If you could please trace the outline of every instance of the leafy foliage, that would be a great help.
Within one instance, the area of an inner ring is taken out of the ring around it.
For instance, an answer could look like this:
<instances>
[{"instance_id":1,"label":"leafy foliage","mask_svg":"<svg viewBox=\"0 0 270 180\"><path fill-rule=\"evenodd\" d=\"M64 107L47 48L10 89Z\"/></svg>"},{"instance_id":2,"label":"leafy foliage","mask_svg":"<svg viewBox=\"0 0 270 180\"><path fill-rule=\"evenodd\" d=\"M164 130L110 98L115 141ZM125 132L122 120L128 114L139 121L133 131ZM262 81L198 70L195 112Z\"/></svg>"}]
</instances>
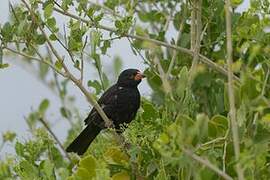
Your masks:
<instances>
[{"instance_id":1,"label":"leafy foliage","mask_svg":"<svg viewBox=\"0 0 270 180\"><path fill-rule=\"evenodd\" d=\"M143 97L141 107L136 118L123 133L127 146L117 143L108 131L102 132L82 158L72 154L67 156L62 150L50 129L48 110L53 102L46 99L25 119L33 136L26 140L14 140L17 135L10 131L3 134L3 143L12 143L15 148L15 154L0 161L0 179L111 179L115 180L134 179L219 179L218 174L188 155L184 150L188 149L193 153L204 159L233 178L237 177L235 165L240 163L247 179L269 179L270 108L269 63L270 42L269 29L269 1L252 0L249 10L241 13L234 11L232 15L233 37L233 73L240 80L234 83L235 100L240 141L240 161L236 163L229 113L230 109L227 91L227 77L202 62L196 68L194 79L190 80L190 69L192 61L189 51L192 41L191 13L194 1L163 0L159 1L148 0L142 1L106 0L103 5L85 1L63 0L59 2L50 0L42 1L33 0L28 4L30 11L24 3L15 7L11 6L10 21L0 25L0 70L4 71L8 64L3 62L7 51L24 56L23 62L30 68L37 70L37 76L44 81L53 92L57 92L61 103L59 113L70 125L64 147L82 130L82 118L77 107L73 107L76 98L69 94L68 87L70 80L64 63L83 79L84 68L94 67L98 75L98 79L87 79L87 84L96 99L112 83L122 68L122 61L120 57L112 58L112 74L105 73L103 59L114 46L114 40L128 38L133 53L143 60L148 83L152 91L149 98ZM224 1L202 0L202 28L200 53L208 58L217 66L226 68L226 47ZM64 57L57 57L48 43L56 47L60 46L65 52ZM186 49L179 51L169 48L160 47L160 41L168 46L176 45ZM232 0L233 8L237 8L243 1ZM59 14L63 17L65 26L54 14ZM180 39L176 38L175 31L180 32ZM166 91L166 81L172 91ZM32 60L39 61L38 67ZM67 79L59 76L60 71Z\"/></svg>"}]
</instances>

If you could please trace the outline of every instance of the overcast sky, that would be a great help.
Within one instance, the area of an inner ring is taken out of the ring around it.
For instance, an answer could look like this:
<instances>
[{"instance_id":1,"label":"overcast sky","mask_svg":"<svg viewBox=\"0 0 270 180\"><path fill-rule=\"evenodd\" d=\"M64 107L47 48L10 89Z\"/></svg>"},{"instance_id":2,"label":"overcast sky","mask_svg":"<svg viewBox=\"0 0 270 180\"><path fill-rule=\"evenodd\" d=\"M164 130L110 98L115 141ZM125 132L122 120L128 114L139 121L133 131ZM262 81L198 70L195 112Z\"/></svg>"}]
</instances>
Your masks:
<instances>
[{"instance_id":1,"label":"overcast sky","mask_svg":"<svg viewBox=\"0 0 270 180\"><path fill-rule=\"evenodd\" d=\"M31 108L35 109L45 97L51 101L48 115L47 115L54 125L53 130L60 139L64 139L68 127L66 122L62 120L61 116L59 112L60 103L58 98L36 78L30 73L25 70L15 62L21 59L17 57L13 57L10 67L0 71L0 120L1 124L0 129L0 133L9 130L15 131L18 135L20 139L27 139L30 135L26 124L24 118L26 116L31 112ZM112 48L109 51L110 57L104 57L106 61L110 62L111 58L120 54L124 62L124 68L132 67L133 68L137 68L143 70L144 66L141 59L133 54L127 41L125 40L120 40L113 44ZM70 86L69 90L72 94L76 94L77 101L76 104L79 108L83 117L89 112L89 106L81 92L75 86ZM8 6L9 0L1 0L0 13L0 24L2 24L8 20ZM145 96L149 95L149 88L146 82L143 82L140 86L141 93ZM13 153L13 148L8 145L0 153L0 157L2 157L7 153ZM242 5L238 7L239 12L245 10L249 5L249 0L246 0ZM92 78L97 73L89 71L86 76ZM20 2L17 0L13 1L13 3ZM4 59L4 61L9 62L9 59ZM107 70L110 63L107 63Z\"/></svg>"}]
</instances>

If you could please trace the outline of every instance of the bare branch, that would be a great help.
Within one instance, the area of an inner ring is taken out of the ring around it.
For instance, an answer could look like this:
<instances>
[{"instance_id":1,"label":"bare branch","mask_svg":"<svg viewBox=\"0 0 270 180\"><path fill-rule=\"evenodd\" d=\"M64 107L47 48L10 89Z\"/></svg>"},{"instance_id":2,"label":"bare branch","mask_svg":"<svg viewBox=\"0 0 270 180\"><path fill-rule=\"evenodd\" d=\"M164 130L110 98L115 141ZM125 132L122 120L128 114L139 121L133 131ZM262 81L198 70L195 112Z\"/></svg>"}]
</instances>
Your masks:
<instances>
[{"instance_id":1,"label":"bare branch","mask_svg":"<svg viewBox=\"0 0 270 180\"><path fill-rule=\"evenodd\" d=\"M195 8L193 8L192 13L192 19L194 22L192 23L195 27L193 28L195 33L193 34L191 34L192 40L191 38L192 45L191 47L194 52L194 54L191 69L190 67L189 83L191 86L196 69L198 63L200 50L201 38L201 29L202 23L201 18L202 4L202 0L197 0L195 1L194 2L196 6L196 10ZM193 11L196 15L196 18L193 17ZM195 25L195 19L196 21L196 27ZM193 33L192 31L191 33ZM194 43L196 44L193 44Z\"/></svg>"},{"instance_id":2,"label":"bare branch","mask_svg":"<svg viewBox=\"0 0 270 180\"><path fill-rule=\"evenodd\" d=\"M168 79L168 77L170 74L175 63L175 62L177 55L177 50L174 50L173 53L173 55L170 63L166 74L166 78ZM184 26L185 24L186 18L185 15L182 19L181 23L180 24L176 40L175 43L177 47L177 45L181 37ZM186 9L184 9L184 14L186 14Z\"/></svg>"},{"instance_id":3,"label":"bare branch","mask_svg":"<svg viewBox=\"0 0 270 180\"><path fill-rule=\"evenodd\" d=\"M181 47L174 45L168 44L168 43L153 39L146 37L136 35L128 34L127 34L122 35L133 39L134 39L151 42L152 43L179 51L185 53L189 55L194 56L194 52L191 50ZM86 19L82 18L78 16L62 10L58 8L54 8L55 11L63 15L68 16L72 18L80 21L87 24L90 24L95 27L98 28L108 31L116 33L117 31L116 29L102 25L98 25ZM199 54L199 57L201 61L214 70L226 76L227 76L227 70L224 68L218 65L214 62L212 61L208 58L203 55ZM238 81L239 81L239 78L236 76L234 76L234 79Z\"/></svg>"},{"instance_id":4,"label":"bare branch","mask_svg":"<svg viewBox=\"0 0 270 180\"><path fill-rule=\"evenodd\" d=\"M64 147L60 141L51 129L47 123L43 118L39 118L39 120L46 129L51 135L57 143L65 155L69 160L71 163L72 161L69 155L66 151Z\"/></svg>"},{"instance_id":5,"label":"bare branch","mask_svg":"<svg viewBox=\"0 0 270 180\"><path fill-rule=\"evenodd\" d=\"M225 6L226 22L226 31L227 37L226 35L227 41L227 56L228 76L228 91L230 110L230 117L232 133L234 149L235 157L237 163L236 166L236 170L238 177L239 180L244 180L244 176L242 167L241 166L239 161L240 159L240 146L238 130L238 126L236 118L235 95L234 97L234 84L232 68L233 54L232 43L232 39L231 18L231 5L230 0L226 0Z\"/></svg>"},{"instance_id":6,"label":"bare branch","mask_svg":"<svg viewBox=\"0 0 270 180\"><path fill-rule=\"evenodd\" d=\"M80 80L82 84L83 82L84 68L84 50L87 44L88 36L86 36L83 47L81 53L81 68L80 69L81 75Z\"/></svg>"},{"instance_id":7,"label":"bare branch","mask_svg":"<svg viewBox=\"0 0 270 180\"><path fill-rule=\"evenodd\" d=\"M227 155L226 157L227 153L227 143L228 145L227 140L225 140L223 150L222 162L223 166L222 164L223 167L222 168L223 172L226 172L226 159Z\"/></svg>"},{"instance_id":8,"label":"bare branch","mask_svg":"<svg viewBox=\"0 0 270 180\"><path fill-rule=\"evenodd\" d=\"M69 55L73 63L75 63L74 55L73 54L63 42L55 35L57 41L66 51ZM50 27L49 27L45 24L49 31L53 34L54 34ZM66 34L65 33L65 38L66 38ZM65 28L64 31L65 32ZM64 40L66 41L66 39Z\"/></svg>"},{"instance_id":9,"label":"bare branch","mask_svg":"<svg viewBox=\"0 0 270 180\"><path fill-rule=\"evenodd\" d=\"M155 55L154 60L154 62L157 66L159 73L159 75L162 81L162 85L165 93L168 94L170 92L171 92L172 89L170 84L164 71L162 66L161 65L160 61L157 56L158 55Z\"/></svg>"},{"instance_id":10,"label":"bare branch","mask_svg":"<svg viewBox=\"0 0 270 180\"><path fill-rule=\"evenodd\" d=\"M40 30L44 36L49 47L57 59L61 61L66 74L66 77L73 81L76 84L86 97L87 99L90 103L97 111L105 122L105 124L111 124L111 122L100 106L94 99L93 97L82 84L79 80L72 75L66 66L61 57L51 43L50 40L47 35L43 29L37 21L35 15L32 10L26 2L25 0L21 0L29 11L32 17L32 20L37 23L38 26Z\"/></svg>"},{"instance_id":11,"label":"bare branch","mask_svg":"<svg viewBox=\"0 0 270 180\"><path fill-rule=\"evenodd\" d=\"M225 173L213 164L208 160L201 157L197 155L191 151L187 149L183 148L181 148L184 153L193 159L197 161L201 164L207 167L216 173L221 177L227 180L233 180L233 178L227 174Z\"/></svg>"},{"instance_id":12,"label":"bare branch","mask_svg":"<svg viewBox=\"0 0 270 180\"><path fill-rule=\"evenodd\" d=\"M97 102L93 97L87 90L83 85L81 79L77 79L69 70L56 50L51 43L47 35L44 31L40 25L36 20L35 14L34 14L32 10L26 2L25 0L20 0L23 2L30 13L32 17L32 19L38 26L40 30L44 36L49 47L52 52L56 58L62 62L62 65L65 71L65 77L66 77L72 81L82 92L85 96L90 104L95 108L101 117L104 121L105 122L105 126L110 129L112 126L113 128L113 123L107 116L103 110ZM128 147L125 145L127 144L123 136L118 134L114 131L111 131L111 132L117 141L120 145L124 145L122 146L127 149Z\"/></svg>"},{"instance_id":13,"label":"bare branch","mask_svg":"<svg viewBox=\"0 0 270 180\"><path fill-rule=\"evenodd\" d=\"M197 5L196 0L192 0L194 1L190 1L191 7L192 7L191 14L191 28L190 32L191 31L190 35L191 39L191 45L190 49L193 51L195 49L196 39L196 3ZM191 4L194 3L193 5Z\"/></svg>"},{"instance_id":14,"label":"bare branch","mask_svg":"<svg viewBox=\"0 0 270 180\"><path fill-rule=\"evenodd\" d=\"M88 1L88 3L99 7L104 10L104 11L109 13L113 15L114 16L119 17L117 18L121 18L123 17L108 7L97 2Z\"/></svg>"},{"instance_id":15,"label":"bare branch","mask_svg":"<svg viewBox=\"0 0 270 180\"><path fill-rule=\"evenodd\" d=\"M4 47L3 49L5 49L11 52L19 55L24 57L28 59L34 60L36 61L47 65L56 72L60 74L64 77L68 76L66 74L66 73L63 72L56 68L54 65L47 61L43 61L42 59L36 57L30 56L26 54L12 49L8 47Z\"/></svg>"}]
</instances>

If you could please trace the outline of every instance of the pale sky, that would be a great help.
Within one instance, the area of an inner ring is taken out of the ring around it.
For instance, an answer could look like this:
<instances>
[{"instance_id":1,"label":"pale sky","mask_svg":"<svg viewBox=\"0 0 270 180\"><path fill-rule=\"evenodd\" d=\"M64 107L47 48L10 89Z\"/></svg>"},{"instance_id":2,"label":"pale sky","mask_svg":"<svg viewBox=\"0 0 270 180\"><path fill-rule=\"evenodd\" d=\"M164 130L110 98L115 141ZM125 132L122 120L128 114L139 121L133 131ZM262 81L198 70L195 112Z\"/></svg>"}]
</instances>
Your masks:
<instances>
[{"instance_id":1,"label":"pale sky","mask_svg":"<svg viewBox=\"0 0 270 180\"><path fill-rule=\"evenodd\" d=\"M24 118L26 116L31 112L31 108L36 109L43 98L48 98L51 102L49 111L47 115L48 117L54 125L53 130L62 141L65 138L68 126L67 124L62 118L59 111L60 103L59 99L35 77L17 64L16 61L20 61L20 58L15 57L14 56L10 67L0 71L0 120L1 124L0 129L0 133L9 130L15 131L17 134L19 139L27 139L30 135L26 124ZM122 58L124 62L124 68L128 68L130 67L144 70L144 66L140 57L136 57L131 50L127 40L119 40L114 43L109 51L110 57L104 57L104 61L110 62L111 58L119 54ZM82 117L86 116L89 110L89 105L79 90L74 86L69 86L71 94L76 94L77 102L76 104L80 109ZM0 13L0 24L3 24L8 18L8 6L9 0L1 0ZM149 88L146 82L143 82L139 88L142 95L147 96L149 95ZM0 158L6 155L4 154L14 152L12 145L7 145L0 153ZM238 7L238 11L243 11L249 6L249 0L246 0L242 5ZM96 74L90 70L87 74L86 77L93 79ZM106 63L107 67L105 70L109 69L109 63ZM5 62L9 62L9 59L4 59ZM10 2L19 2L18 0Z\"/></svg>"}]
</instances>

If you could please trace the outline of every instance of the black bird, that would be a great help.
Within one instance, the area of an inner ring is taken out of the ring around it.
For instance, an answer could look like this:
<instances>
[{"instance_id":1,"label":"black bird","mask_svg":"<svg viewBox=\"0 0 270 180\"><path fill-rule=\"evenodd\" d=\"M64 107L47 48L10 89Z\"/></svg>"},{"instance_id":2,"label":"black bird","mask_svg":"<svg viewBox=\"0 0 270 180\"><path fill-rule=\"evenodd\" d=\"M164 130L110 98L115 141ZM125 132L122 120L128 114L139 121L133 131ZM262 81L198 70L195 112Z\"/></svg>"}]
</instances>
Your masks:
<instances>
[{"instance_id":1,"label":"black bird","mask_svg":"<svg viewBox=\"0 0 270 180\"><path fill-rule=\"evenodd\" d=\"M119 74L117 83L112 86L102 95L98 101L98 103L106 114L108 118L112 120L114 126L118 133L121 133L121 124L130 123L135 117L140 105L140 94L137 87L138 85L145 76L137 69L127 69ZM79 155L83 155L86 151L92 142L100 132L102 129L106 128L105 123L98 113L94 107L92 109L88 116L84 121L87 126L71 144L67 147L66 152L74 152Z\"/></svg>"}]
</instances>

